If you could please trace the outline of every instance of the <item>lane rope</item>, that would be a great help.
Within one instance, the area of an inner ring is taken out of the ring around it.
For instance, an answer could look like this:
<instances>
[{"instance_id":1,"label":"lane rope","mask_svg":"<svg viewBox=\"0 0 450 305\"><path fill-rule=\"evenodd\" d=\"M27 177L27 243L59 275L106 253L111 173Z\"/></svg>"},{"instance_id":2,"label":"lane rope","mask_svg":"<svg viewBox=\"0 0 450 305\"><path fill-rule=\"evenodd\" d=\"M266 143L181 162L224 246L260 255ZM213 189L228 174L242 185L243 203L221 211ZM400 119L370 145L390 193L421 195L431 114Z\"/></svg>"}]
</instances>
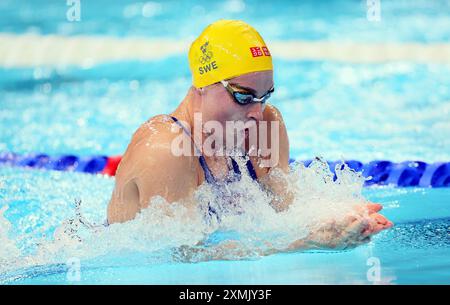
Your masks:
<instances>
[{"instance_id":1,"label":"lane rope","mask_svg":"<svg viewBox=\"0 0 450 305\"><path fill-rule=\"evenodd\" d=\"M362 172L364 177L372 177L365 184L366 186L375 185L394 185L400 187L450 187L450 162L444 162L428 163L421 161L405 161L397 163L386 160L377 160L365 163L355 160L345 160L348 167L358 172ZM0 165L16 166L20 167L64 171L70 171L114 176L121 160L121 156L109 156L101 155L87 156L65 155L52 156L40 153L22 155L9 152L4 152L0 154ZM334 174L336 166L342 161L326 161ZM299 160L308 166L313 160ZM294 159L290 159L290 163L296 162Z\"/></svg>"}]
</instances>

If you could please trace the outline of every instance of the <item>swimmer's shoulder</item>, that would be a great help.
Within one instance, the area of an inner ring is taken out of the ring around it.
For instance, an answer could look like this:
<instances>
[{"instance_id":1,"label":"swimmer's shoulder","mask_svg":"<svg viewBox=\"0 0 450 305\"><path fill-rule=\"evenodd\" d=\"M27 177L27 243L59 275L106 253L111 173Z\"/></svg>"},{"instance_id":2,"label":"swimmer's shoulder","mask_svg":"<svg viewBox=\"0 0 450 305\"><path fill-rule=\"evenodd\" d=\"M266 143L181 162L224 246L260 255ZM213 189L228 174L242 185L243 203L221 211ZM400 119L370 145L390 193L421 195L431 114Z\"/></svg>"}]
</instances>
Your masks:
<instances>
[{"instance_id":1,"label":"swimmer's shoulder","mask_svg":"<svg viewBox=\"0 0 450 305\"><path fill-rule=\"evenodd\" d=\"M140 209L147 207L152 197L161 196L169 202L173 202L190 196L197 185L196 165L187 157L178 157L171 152L171 144L177 133L172 132L172 122L167 120L167 116L158 115L145 122L136 130L116 172L115 187L108 211L108 221L112 222L125 221L133 218Z\"/></svg>"},{"instance_id":2,"label":"swimmer's shoulder","mask_svg":"<svg viewBox=\"0 0 450 305\"><path fill-rule=\"evenodd\" d=\"M139 127L133 135L132 142L139 143L143 141L149 142L153 140L159 143L172 140L177 134L172 130L173 120L167 115L156 115L145 122Z\"/></svg>"},{"instance_id":3,"label":"swimmer's shoulder","mask_svg":"<svg viewBox=\"0 0 450 305\"><path fill-rule=\"evenodd\" d=\"M171 202L180 198L184 198L185 194L190 194L192 189L197 186L197 165L192 156L180 156L172 151L172 141L180 134L179 130L174 131L172 127L173 121L167 116L159 115L150 119L139 127L135 133L121 161L116 173L116 187L118 194L123 193L128 183L132 180L137 187L141 203L144 205L148 203L148 199L155 195L161 195L167 200Z\"/></svg>"},{"instance_id":4,"label":"swimmer's shoulder","mask_svg":"<svg viewBox=\"0 0 450 305\"><path fill-rule=\"evenodd\" d=\"M158 115L149 119L138 128L134 134L123 157L117 173L118 177L123 173L133 176L135 171L139 171L145 168L160 167L170 169L178 170L182 173L191 171L194 167L193 162L189 157L178 156L172 150L172 144L176 137L180 135L180 130L173 127L173 120L167 115Z\"/></svg>"}]
</instances>

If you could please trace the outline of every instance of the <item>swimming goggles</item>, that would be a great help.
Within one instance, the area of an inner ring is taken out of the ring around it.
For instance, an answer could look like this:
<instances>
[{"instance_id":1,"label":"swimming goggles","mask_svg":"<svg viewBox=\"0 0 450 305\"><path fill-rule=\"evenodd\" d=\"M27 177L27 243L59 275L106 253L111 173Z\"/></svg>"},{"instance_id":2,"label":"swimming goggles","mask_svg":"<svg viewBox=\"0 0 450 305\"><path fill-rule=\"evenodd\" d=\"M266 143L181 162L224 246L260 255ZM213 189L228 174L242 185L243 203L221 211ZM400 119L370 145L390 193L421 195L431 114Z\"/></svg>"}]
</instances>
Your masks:
<instances>
[{"instance_id":1,"label":"swimming goggles","mask_svg":"<svg viewBox=\"0 0 450 305\"><path fill-rule=\"evenodd\" d=\"M264 104L274 91L273 87L269 90L262 96L259 98L255 97L255 95L251 93L245 93L233 90L230 85L228 81L223 80L221 81L220 81L227 91L231 94L235 101L236 102L241 105L245 105L255 103L260 103ZM254 91L253 89L247 88L242 87L243 90L250 90Z\"/></svg>"}]
</instances>

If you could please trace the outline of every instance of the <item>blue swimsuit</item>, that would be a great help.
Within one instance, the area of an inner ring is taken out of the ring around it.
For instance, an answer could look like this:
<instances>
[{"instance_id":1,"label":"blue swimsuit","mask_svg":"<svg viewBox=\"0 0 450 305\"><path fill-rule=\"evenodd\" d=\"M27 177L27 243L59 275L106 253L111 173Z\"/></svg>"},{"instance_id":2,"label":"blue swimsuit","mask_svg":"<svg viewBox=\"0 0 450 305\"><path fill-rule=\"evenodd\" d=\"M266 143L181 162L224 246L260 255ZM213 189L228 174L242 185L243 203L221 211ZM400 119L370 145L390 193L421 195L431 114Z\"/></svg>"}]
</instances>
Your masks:
<instances>
[{"instance_id":1,"label":"blue swimsuit","mask_svg":"<svg viewBox=\"0 0 450 305\"><path fill-rule=\"evenodd\" d=\"M195 148L200 154L199 158L199 162L204 172L206 182L212 185L217 197L223 197L223 184L229 183L235 181L239 181L241 178L241 172L237 163L232 157L230 157L233 170L234 174L232 178L227 180L224 182L218 181L213 175L206 162L204 156L200 152L196 146ZM246 163L246 167L248 171L250 177L255 181L257 180L256 172L249 158ZM208 213L210 217L215 216L219 222L220 221L219 216L216 210L208 202ZM179 122L177 118L171 116L174 122L179 125L188 136L192 139L191 133Z\"/></svg>"}]
</instances>

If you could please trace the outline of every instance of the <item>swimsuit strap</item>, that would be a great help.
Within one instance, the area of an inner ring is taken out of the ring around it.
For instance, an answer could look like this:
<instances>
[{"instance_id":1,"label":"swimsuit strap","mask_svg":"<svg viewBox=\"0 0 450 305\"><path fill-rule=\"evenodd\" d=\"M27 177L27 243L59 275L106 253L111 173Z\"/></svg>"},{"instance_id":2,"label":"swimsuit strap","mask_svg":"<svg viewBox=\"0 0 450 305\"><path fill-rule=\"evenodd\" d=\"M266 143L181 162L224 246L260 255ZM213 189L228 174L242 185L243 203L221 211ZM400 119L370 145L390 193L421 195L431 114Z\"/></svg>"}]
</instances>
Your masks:
<instances>
[{"instance_id":1,"label":"swimsuit strap","mask_svg":"<svg viewBox=\"0 0 450 305\"><path fill-rule=\"evenodd\" d=\"M252 163L250 159L249 157L246 163L246 166L250 176L251 176L252 179L256 181L257 179L257 175Z\"/></svg>"},{"instance_id":2,"label":"swimsuit strap","mask_svg":"<svg viewBox=\"0 0 450 305\"><path fill-rule=\"evenodd\" d=\"M198 148L192 138L190 131L175 117L171 116L171 117L175 123L181 127L186 134L190 137L196 151L199 155L199 162L204 172L205 178L205 180L209 183L213 184L217 183L217 182L208 166L204 157L201 153L200 149Z\"/></svg>"},{"instance_id":3,"label":"swimsuit strap","mask_svg":"<svg viewBox=\"0 0 450 305\"><path fill-rule=\"evenodd\" d=\"M250 159L248 158L246 165L248 172L251 178L256 181L257 179L257 175L252 163ZM231 159L233 169L235 174L239 176L239 177L241 176L241 172L240 171L239 166L237 163L234 159L235 158L230 157ZM246 155L241 158L243 158L247 157L247 155Z\"/></svg>"}]
</instances>

